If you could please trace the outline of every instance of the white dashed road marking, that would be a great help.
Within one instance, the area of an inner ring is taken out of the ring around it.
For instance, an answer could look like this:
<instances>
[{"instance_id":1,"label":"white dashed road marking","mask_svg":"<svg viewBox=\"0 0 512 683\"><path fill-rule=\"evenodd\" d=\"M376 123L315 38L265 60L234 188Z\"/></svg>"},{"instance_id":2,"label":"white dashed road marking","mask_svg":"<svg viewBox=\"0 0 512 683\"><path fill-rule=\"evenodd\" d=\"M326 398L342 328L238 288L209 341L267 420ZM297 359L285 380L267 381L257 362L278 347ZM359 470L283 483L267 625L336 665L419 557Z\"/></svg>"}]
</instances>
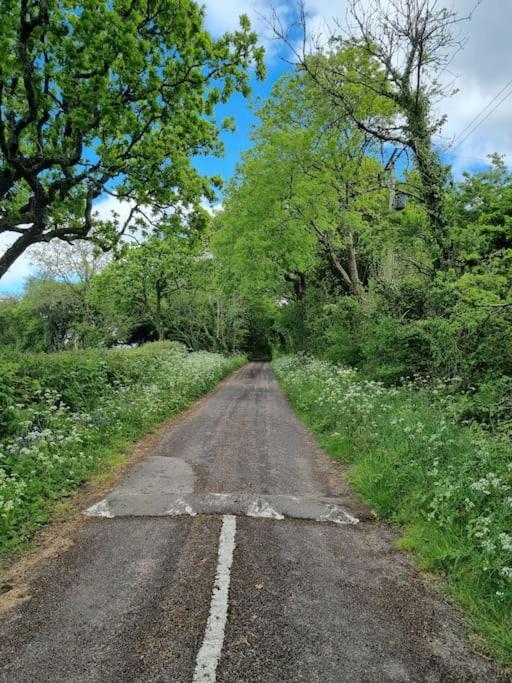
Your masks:
<instances>
[{"instance_id":1,"label":"white dashed road marking","mask_svg":"<svg viewBox=\"0 0 512 683\"><path fill-rule=\"evenodd\" d=\"M193 683L215 683L216 677L216 671L222 650L227 617L229 597L230 575L235 545L236 519L235 515L224 515L219 542L217 571L211 599L209 616L207 622L204 639L197 656L194 674Z\"/></svg>"}]
</instances>

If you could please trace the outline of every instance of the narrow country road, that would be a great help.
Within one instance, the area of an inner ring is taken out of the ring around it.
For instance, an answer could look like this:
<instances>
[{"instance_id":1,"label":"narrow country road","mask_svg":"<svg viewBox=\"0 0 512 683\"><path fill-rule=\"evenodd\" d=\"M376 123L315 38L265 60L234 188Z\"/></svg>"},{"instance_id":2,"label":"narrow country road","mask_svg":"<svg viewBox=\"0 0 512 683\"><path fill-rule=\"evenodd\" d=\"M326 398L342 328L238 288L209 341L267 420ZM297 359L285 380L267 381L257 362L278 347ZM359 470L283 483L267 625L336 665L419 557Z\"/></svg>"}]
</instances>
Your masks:
<instances>
[{"instance_id":1,"label":"narrow country road","mask_svg":"<svg viewBox=\"0 0 512 683\"><path fill-rule=\"evenodd\" d=\"M503 681L485 661L470 650L453 609L420 576L406 556L394 549L394 533L374 520L369 510L357 503L341 476L341 470L323 454L293 413L273 377L269 364L251 363L233 376L184 420L178 422L108 497L89 508L69 547L37 568L30 583L30 598L2 615L0 631L0 681L99 682L155 681L162 682L266 682Z\"/></svg>"}]
</instances>

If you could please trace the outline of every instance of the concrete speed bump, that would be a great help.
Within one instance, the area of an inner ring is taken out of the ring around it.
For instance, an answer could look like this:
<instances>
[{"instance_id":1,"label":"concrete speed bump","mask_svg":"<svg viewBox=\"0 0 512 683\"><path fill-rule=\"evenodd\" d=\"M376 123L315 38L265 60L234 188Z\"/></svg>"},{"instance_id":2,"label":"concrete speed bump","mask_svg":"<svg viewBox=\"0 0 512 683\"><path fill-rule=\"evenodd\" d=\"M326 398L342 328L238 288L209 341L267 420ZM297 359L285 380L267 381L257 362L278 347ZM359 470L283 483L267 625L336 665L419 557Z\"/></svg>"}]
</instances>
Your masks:
<instances>
[{"instance_id":1,"label":"concrete speed bump","mask_svg":"<svg viewBox=\"0 0 512 683\"><path fill-rule=\"evenodd\" d=\"M307 520L341 525L356 524L363 520L342 507L337 499L314 497L303 497L288 495L261 495L232 494L164 493L152 494L119 492L112 494L86 510L84 514L91 517L166 517L208 515L233 515L280 520L287 518Z\"/></svg>"}]
</instances>

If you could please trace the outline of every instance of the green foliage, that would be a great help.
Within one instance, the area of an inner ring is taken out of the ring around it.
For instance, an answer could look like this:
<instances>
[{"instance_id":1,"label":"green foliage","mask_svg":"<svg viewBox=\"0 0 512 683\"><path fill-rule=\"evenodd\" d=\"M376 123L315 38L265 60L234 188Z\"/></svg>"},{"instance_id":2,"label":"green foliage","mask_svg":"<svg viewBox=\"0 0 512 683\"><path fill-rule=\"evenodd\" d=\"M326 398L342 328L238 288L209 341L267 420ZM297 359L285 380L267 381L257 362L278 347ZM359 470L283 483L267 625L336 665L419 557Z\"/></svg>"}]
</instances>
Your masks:
<instances>
[{"instance_id":1,"label":"green foliage","mask_svg":"<svg viewBox=\"0 0 512 683\"><path fill-rule=\"evenodd\" d=\"M158 339L164 339L170 322L172 303L182 290L190 284L191 271L194 266L194 260L199 254L198 249L184 236L162 238L154 235L139 246L128 248L116 259L94 280L91 295L91 300L104 318L104 324L110 325L115 331L113 335L120 340L126 340L136 329L145 328Z\"/></svg>"},{"instance_id":2,"label":"green foliage","mask_svg":"<svg viewBox=\"0 0 512 683\"><path fill-rule=\"evenodd\" d=\"M430 107L440 85L431 75L443 62L440 47L450 44L452 13L443 10L422 18L433 30L416 32L421 17L399 17L381 36L404 49L406 69L390 79L385 48L371 37L379 11L358 25L362 35L331 43L331 51L307 57L299 69L280 78L258 113L261 122L224 197L223 208L211 221L198 203L219 181L200 177L189 162L193 155L221 151L213 107L235 91L248 93L248 67L253 63L261 76L261 53L245 16L238 31L215 40L203 28L204 11L192 0L29 3L23 15L19 0L10 0L0 8L4 26L0 44L6 129L13 145L5 146L0 125L0 173L6 193L0 196L0 228L33 225L29 242L59 237L75 239L94 231L96 243L108 249L118 240L118 220L94 226L90 207L108 183L109 192L151 209L155 231L140 223L136 241L117 245L110 264L89 251L66 267L45 252L40 272L20 299L0 301L0 462L4 539L13 544L47 515L48 502L79 483L99 459L100 446L131 437L190 400L240 360L170 351L163 339L183 342L188 349L227 353L239 348L260 359L276 352L304 352L325 360L287 359L275 364L292 398L332 452L353 463L350 477L379 513L410 526L404 545L417 549L426 565L447 572L452 593L466 604L498 653L509 661L510 550L510 441L512 426L512 176L497 154L488 168L451 182L430 141L441 123ZM160 339L163 345L137 350L84 350ZM394 211L393 190L407 192L406 208ZM20 249L0 259L0 275ZM414 165L406 163L401 145L413 151ZM332 362L357 367L362 373L335 367ZM33 352L64 351L50 356Z\"/></svg>"},{"instance_id":3,"label":"green foliage","mask_svg":"<svg viewBox=\"0 0 512 683\"><path fill-rule=\"evenodd\" d=\"M162 234L149 237L137 245L126 245L97 273L85 278L75 275L75 264L69 264L55 251L45 257L45 270L40 277L28 280L23 297L0 301L0 346L14 348L20 351L46 351L75 350L100 346L108 347L121 343L141 343L151 340L173 339L184 343L190 348L224 352L240 348L245 344L251 313L239 292L230 292L222 286L217 262L208 251L208 236L204 229L198 232L181 222L174 230L162 225Z\"/></svg>"},{"instance_id":4,"label":"green foliage","mask_svg":"<svg viewBox=\"0 0 512 683\"><path fill-rule=\"evenodd\" d=\"M0 124L0 231L14 229L21 234L0 258L0 277L30 244L57 239L73 239L89 237L93 227L92 201L107 191L158 211L177 204L197 206L202 196L212 196L219 179L202 178L191 164L191 158L199 154L220 152L219 127L214 116L215 104L226 101L234 92L249 93L249 67L255 66L258 77L263 75L262 49L256 46L257 38L245 16L240 17L240 29L214 39L204 28L204 8L192 0L35 0L8 0L0 4L0 64L0 82L2 113ZM116 242L120 227L115 219L102 224L102 243Z\"/></svg>"},{"instance_id":5,"label":"green foliage","mask_svg":"<svg viewBox=\"0 0 512 683\"><path fill-rule=\"evenodd\" d=\"M512 643L509 636L512 628L512 463L508 438L490 435L478 426L462 427L454 423L452 400L446 398L446 388L439 384L434 390L420 390L414 385L391 389L377 382L366 380L355 370L302 356L288 356L274 360L274 368L295 407L317 434L327 451L352 465L347 475L364 498L378 514L405 526L405 540L401 545L417 552L423 565L446 575L448 590L467 607L476 627L487 637L489 648L508 664L512 664Z\"/></svg>"},{"instance_id":6,"label":"green foliage","mask_svg":"<svg viewBox=\"0 0 512 683\"><path fill-rule=\"evenodd\" d=\"M386 206L381 175L383 171L371 143L363 133L351 127L348 119L322 97L313 82L306 76L294 73L283 77L274 85L271 97L258 113L262 124L253 134L253 147L245 155L237 176L228 189L223 212L217 218L213 249L243 290L250 295L290 298L301 298L301 279L326 262L330 271L329 275L339 290L360 294L364 260L364 240L376 212Z\"/></svg>"},{"instance_id":7,"label":"green foliage","mask_svg":"<svg viewBox=\"0 0 512 683\"><path fill-rule=\"evenodd\" d=\"M224 352L242 348L247 330L247 316L241 296L236 292L230 293L221 287L218 279L217 264L208 250L207 235L191 235L182 230L177 235L169 234L149 239L139 246L127 248L92 282L90 302L98 315L98 324L111 341L138 341L148 339L173 339L185 343L189 348Z\"/></svg>"},{"instance_id":8,"label":"green foliage","mask_svg":"<svg viewBox=\"0 0 512 683\"><path fill-rule=\"evenodd\" d=\"M412 201L402 213L390 214L382 202L362 208L354 198L349 211L351 230L336 232L343 214L329 199L329 190L315 180L318 167L326 171L321 182L334 183L334 177L328 174L324 148L315 141L314 149L323 155L318 161L304 140L324 133L313 110L304 105L299 118L288 121L289 112L298 112L300 98L310 87L299 76L279 82L273 99L264 109L261 130L219 217L214 243L222 267L247 294L248 299L274 301L274 323L269 332L273 345L291 351L303 350L337 361L362 368L370 376L391 385L413 377L449 380L460 420L477 420L505 432L511 428L512 328L511 222L512 178L498 157L492 157L490 169L463 178L445 197L450 223L443 241L450 246L442 268L438 267L438 252L429 235L424 211ZM351 234L362 291L346 283L335 266L336 259L348 274L348 238ZM335 159L349 174L354 166L344 160L345 149L338 145ZM317 221L322 237L316 242L308 228L308 221ZM302 157L316 170L306 173ZM289 159L283 138L296 155ZM378 179L378 173L368 175L368 181ZM305 173L302 185L296 179Z\"/></svg>"},{"instance_id":9,"label":"green foliage","mask_svg":"<svg viewBox=\"0 0 512 683\"><path fill-rule=\"evenodd\" d=\"M304 74L295 74L280 81L260 113L261 123L217 220L214 248L222 267L250 299L273 302L273 323L267 333L277 351L302 351L359 368L372 380L363 380L356 372L302 357L279 359L273 364L295 406L318 434L327 450L352 464L349 477L378 513L408 526L404 545L416 550L423 565L446 573L450 591L469 611L493 651L505 661L512 662L511 624L512 588L512 529L510 439L512 432L512 282L511 253L512 177L497 156L489 169L446 187L442 197L431 197L437 216L425 212L425 202L411 199L403 212L389 212L383 170L366 138L337 111ZM413 196L429 170L429 153L424 149L421 169L403 174L401 186ZM365 94L354 84L342 96L362 103L357 118L367 121L371 114ZM348 71L353 54L340 66ZM435 163L434 175L445 171Z\"/></svg>"},{"instance_id":10,"label":"green foliage","mask_svg":"<svg viewBox=\"0 0 512 683\"><path fill-rule=\"evenodd\" d=\"M67 495L107 461L112 454L128 452L129 444L164 419L181 411L225 376L246 361L241 355L228 357L202 352L189 354L182 345L165 342L134 349L95 351L49 355L42 354L2 359L0 370L1 431L0 436L0 553L13 549L50 517L53 504Z\"/></svg>"},{"instance_id":11,"label":"green foliage","mask_svg":"<svg viewBox=\"0 0 512 683\"><path fill-rule=\"evenodd\" d=\"M59 280L31 278L26 284L23 297L0 301L0 346L14 347L20 351L39 351L52 352L70 348L78 348L98 345L102 339L102 331L95 326L94 313L85 301L82 283L67 283Z\"/></svg>"}]
</instances>

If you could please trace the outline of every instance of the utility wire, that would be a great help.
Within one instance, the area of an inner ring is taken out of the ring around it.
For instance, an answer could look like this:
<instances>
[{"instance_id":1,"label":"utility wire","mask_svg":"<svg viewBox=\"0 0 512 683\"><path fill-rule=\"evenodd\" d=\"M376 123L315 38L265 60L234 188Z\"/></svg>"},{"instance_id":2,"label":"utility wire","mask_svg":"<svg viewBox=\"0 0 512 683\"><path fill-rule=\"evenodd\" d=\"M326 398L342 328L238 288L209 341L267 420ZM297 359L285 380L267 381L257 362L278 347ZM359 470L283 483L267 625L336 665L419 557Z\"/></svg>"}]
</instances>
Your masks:
<instances>
[{"instance_id":1,"label":"utility wire","mask_svg":"<svg viewBox=\"0 0 512 683\"><path fill-rule=\"evenodd\" d=\"M452 146L456 143L459 138L463 136L463 135L486 111L511 84L512 86L512 80L510 80L492 99L467 125L455 138L452 142Z\"/></svg>"},{"instance_id":2,"label":"utility wire","mask_svg":"<svg viewBox=\"0 0 512 683\"><path fill-rule=\"evenodd\" d=\"M491 110L485 117L478 122L476 126L474 126L472 130L469 131L463 139L458 141L457 145L450 150L453 151L456 149L476 131L478 127L486 121L503 102L509 98L512 94L512 88L506 94Z\"/></svg>"},{"instance_id":3,"label":"utility wire","mask_svg":"<svg viewBox=\"0 0 512 683\"><path fill-rule=\"evenodd\" d=\"M491 106L512 84L512 80L510 80L492 99L455 138L448 149L453 151L459 147L483 122L487 120L492 113L512 94L512 89L506 93L504 97L481 119L480 118ZM468 131L466 135L464 134Z\"/></svg>"}]
</instances>

